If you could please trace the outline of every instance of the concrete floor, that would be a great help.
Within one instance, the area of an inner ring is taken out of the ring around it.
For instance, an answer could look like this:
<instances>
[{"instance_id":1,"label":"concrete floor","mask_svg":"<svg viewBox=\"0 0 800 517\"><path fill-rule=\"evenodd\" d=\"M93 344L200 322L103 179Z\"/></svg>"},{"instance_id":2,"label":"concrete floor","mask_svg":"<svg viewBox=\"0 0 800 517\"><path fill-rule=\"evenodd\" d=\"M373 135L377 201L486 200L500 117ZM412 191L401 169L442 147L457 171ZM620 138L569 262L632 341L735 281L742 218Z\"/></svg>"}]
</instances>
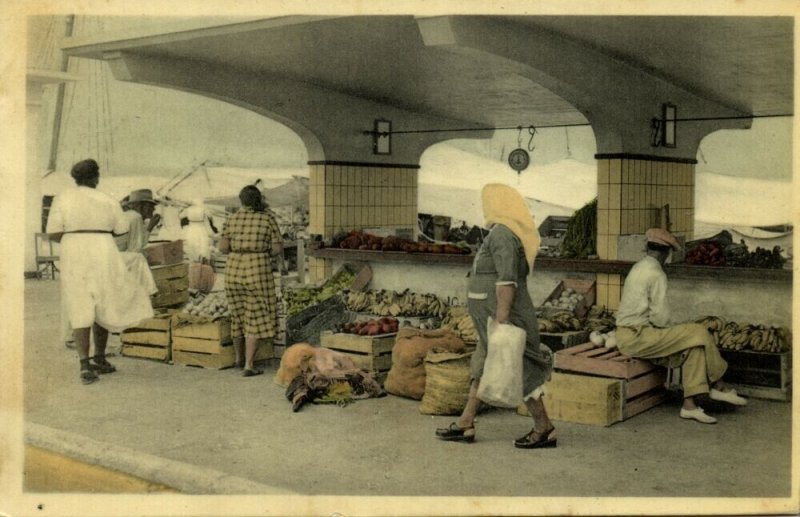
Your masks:
<instances>
[{"instance_id":1,"label":"concrete floor","mask_svg":"<svg viewBox=\"0 0 800 517\"><path fill-rule=\"evenodd\" d=\"M424 416L417 411L418 402L393 396L356 402L346 407L308 405L296 414L272 378L278 363L269 364L265 376L244 379L235 370L205 370L117 356L112 359L119 371L87 387L79 382L76 352L65 349L59 338L59 287L57 281L27 280L25 287L24 415L30 437L32 428L81 437L102 459L104 450L125 450L152 459L183 465L189 478L193 468L251 482L247 492L286 493L314 496L345 496L577 497L592 510L593 498L723 498L737 509L747 508L744 498L788 498L791 492L791 404L753 399L742 409L714 412L720 422L712 427L678 419L678 401L673 400L622 423L607 428L558 422L559 448L527 452L513 448L512 439L527 432L532 422L510 410L491 409L479 417L475 444L444 443L434 438L434 428L446 425L453 418ZM516 506L512 504L493 511L532 514L546 511L547 506ZM236 483L208 487L208 493L237 493ZM662 512L667 507L647 504L636 513ZM467 513L483 513L485 506L464 508ZM458 511L456 504L443 506L445 513ZM502 499L517 504L528 499Z\"/></svg>"}]
</instances>

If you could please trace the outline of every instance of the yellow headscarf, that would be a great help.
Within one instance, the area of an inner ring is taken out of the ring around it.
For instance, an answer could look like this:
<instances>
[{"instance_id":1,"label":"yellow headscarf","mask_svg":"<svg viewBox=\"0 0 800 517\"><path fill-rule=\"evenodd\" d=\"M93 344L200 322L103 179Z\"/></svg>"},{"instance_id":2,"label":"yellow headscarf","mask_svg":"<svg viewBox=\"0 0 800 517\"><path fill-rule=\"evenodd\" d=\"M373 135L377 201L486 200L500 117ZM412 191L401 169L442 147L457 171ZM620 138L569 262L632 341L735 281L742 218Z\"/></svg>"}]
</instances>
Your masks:
<instances>
[{"instance_id":1,"label":"yellow headscarf","mask_svg":"<svg viewBox=\"0 0 800 517\"><path fill-rule=\"evenodd\" d=\"M516 189L504 184L492 183L484 186L481 193L483 210L486 226L490 227L495 224L502 224L510 229L520 240L524 248L526 259L532 269L540 244L540 237L532 215L523 198Z\"/></svg>"}]
</instances>

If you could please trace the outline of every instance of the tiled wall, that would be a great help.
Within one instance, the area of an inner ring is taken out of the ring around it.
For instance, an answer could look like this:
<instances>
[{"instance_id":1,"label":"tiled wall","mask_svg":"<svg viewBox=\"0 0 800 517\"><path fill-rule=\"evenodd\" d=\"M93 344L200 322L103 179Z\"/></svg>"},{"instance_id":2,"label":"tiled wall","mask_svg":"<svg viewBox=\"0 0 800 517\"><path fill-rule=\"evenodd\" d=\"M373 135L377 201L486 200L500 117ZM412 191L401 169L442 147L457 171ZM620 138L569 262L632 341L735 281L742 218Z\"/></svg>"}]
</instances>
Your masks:
<instances>
[{"instance_id":1,"label":"tiled wall","mask_svg":"<svg viewBox=\"0 0 800 517\"><path fill-rule=\"evenodd\" d=\"M315 164L310 166L309 197L309 232L329 239L338 233L358 229L372 228L403 229L414 231L417 222L418 168L410 167L374 167L363 165ZM309 277L312 282L327 278L332 274L329 263L325 260L309 258Z\"/></svg>"},{"instance_id":2,"label":"tiled wall","mask_svg":"<svg viewBox=\"0 0 800 517\"><path fill-rule=\"evenodd\" d=\"M618 259L617 246L619 235L643 234L647 229L659 225L661 206L669 205L670 231L679 236L685 236L687 241L694 237L695 165L691 163L656 161L638 158L598 158L598 212L597 219L598 231L597 244L598 254L601 259L614 260ZM597 303L612 309L617 309L622 282L619 275L597 275Z\"/></svg>"}]
</instances>

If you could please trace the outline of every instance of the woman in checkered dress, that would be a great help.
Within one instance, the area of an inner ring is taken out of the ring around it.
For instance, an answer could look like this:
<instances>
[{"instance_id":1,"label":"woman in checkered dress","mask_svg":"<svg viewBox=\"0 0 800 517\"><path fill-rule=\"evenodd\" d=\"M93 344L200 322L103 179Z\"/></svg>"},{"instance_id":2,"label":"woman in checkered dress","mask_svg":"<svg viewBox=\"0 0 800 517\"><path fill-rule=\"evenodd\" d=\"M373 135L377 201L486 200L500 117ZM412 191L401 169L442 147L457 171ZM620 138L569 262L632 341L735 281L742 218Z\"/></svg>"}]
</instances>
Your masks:
<instances>
[{"instance_id":1,"label":"woman in checkered dress","mask_svg":"<svg viewBox=\"0 0 800 517\"><path fill-rule=\"evenodd\" d=\"M275 336L277 325L277 299L272 268L272 257L282 256L282 237L274 217L266 210L266 205L259 189L251 185L242 189L239 196L242 206L239 211L229 217L224 225L220 245L221 252L229 252L225 274L225 290L231 314L231 330L237 365L244 368L243 375L247 377L264 373L252 365L259 339L270 339ZM242 363L242 350L244 346L244 360Z\"/></svg>"}]
</instances>

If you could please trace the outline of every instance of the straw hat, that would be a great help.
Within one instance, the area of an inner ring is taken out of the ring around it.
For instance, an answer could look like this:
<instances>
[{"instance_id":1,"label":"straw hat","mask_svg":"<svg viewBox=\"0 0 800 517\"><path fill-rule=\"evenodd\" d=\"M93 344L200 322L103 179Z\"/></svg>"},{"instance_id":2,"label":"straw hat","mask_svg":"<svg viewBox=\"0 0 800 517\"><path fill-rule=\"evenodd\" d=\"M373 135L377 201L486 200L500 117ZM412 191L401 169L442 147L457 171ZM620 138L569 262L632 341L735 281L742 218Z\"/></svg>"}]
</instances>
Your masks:
<instances>
[{"instance_id":1,"label":"straw hat","mask_svg":"<svg viewBox=\"0 0 800 517\"><path fill-rule=\"evenodd\" d=\"M673 234L666 230L661 228L652 228L647 230L645 235L648 242L670 247L676 250L682 249L680 244Z\"/></svg>"},{"instance_id":2,"label":"straw hat","mask_svg":"<svg viewBox=\"0 0 800 517\"><path fill-rule=\"evenodd\" d=\"M123 202L125 205L130 205L137 202L142 202L156 204L158 202L154 200L152 190L148 189L139 189L131 192Z\"/></svg>"}]
</instances>

